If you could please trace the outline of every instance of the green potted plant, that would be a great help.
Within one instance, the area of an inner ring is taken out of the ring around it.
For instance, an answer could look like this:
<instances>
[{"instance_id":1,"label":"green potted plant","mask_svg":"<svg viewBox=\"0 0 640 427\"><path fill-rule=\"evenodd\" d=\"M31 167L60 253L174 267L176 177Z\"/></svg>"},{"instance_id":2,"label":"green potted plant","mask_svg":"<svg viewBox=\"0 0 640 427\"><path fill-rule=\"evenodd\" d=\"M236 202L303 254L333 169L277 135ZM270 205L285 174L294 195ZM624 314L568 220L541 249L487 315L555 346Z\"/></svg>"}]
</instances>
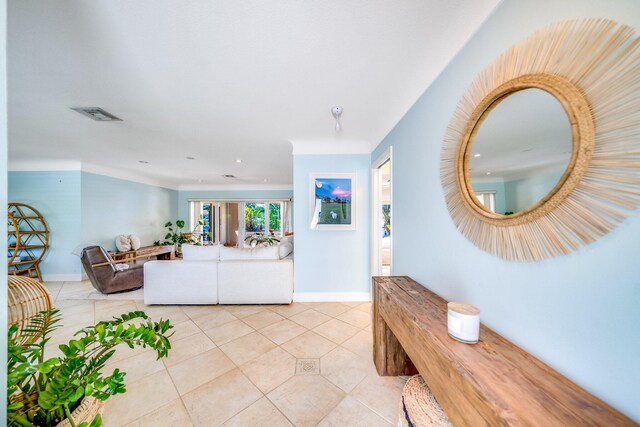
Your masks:
<instances>
[{"instance_id":1,"label":"green potted plant","mask_svg":"<svg viewBox=\"0 0 640 427\"><path fill-rule=\"evenodd\" d=\"M276 244L281 241L272 234L251 234L246 237L245 240L249 246L254 247L261 245L266 245L271 246Z\"/></svg>"},{"instance_id":2,"label":"green potted plant","mask_svg":"<svg viewBox=\"0 0 640 427\"><path fill-rule=\"evenodd\" d=\"M115 352L115 347L123 343L132 348L137 346L148 347L156 350L158 358L166 357L170 348L168 331L173 327L168 320L152 321L143 311L133 311L79 330L69 342L58 346L64 356L45 359L45 347L53 331L58 328L60 317L58 309L41 312L32 318L26 328L19 332L18 325L12 325L9 329L7 368L7 426L43 426L96 427L101 425L101 413L106 399L113 395L126 392L124 381L125 373L116 368L111 374L106 374L105 365Z\"/></svg>"},{"instance_id":3,"label":"green potted plant","mask_svg":"<svg viewBox=\"0 0 640 427\"><path fill-rule=\"evenodd\" d=\"M189 244L200 245L200 238L203 233L201 232L201 228L204 224L202 217L201 217L193 230L189 233L181 232L185 226L185 220L176 220L175 225L170 221L166 222L164 226L167 228L167 233L164 238L165 242L155 241L153 244L157 246L162 245L174 245L176 255L180 255L181 251L181 244ZM205 233L209 235L211 233Z\"/></svg>"}]
</instances>

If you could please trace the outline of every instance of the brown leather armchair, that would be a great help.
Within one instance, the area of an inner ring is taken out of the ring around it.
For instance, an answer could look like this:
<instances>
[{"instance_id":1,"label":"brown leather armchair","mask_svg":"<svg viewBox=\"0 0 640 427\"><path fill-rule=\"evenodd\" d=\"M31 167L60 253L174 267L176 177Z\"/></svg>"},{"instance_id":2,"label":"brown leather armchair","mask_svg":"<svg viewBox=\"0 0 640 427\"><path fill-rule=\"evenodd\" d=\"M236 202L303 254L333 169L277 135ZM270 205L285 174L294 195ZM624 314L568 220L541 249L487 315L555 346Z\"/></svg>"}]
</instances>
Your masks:
<instances>
[{"instance_id":1,"label":"brown leather armchair","mask_svg":"<svg viewBox=\"0 0 640 427\"><path fill-rule=\"evenodd\" d=\"M110 256L101 246L90 246L83 249L81 255L81 260L85 271L94 287L102 293L107 294L132 290L137 289L143 286L143 263L138 263L130 264L130 268L126 270L118 271L113 263L95 267L94 265L112 261Z\"/></svg>"}]
</instances>

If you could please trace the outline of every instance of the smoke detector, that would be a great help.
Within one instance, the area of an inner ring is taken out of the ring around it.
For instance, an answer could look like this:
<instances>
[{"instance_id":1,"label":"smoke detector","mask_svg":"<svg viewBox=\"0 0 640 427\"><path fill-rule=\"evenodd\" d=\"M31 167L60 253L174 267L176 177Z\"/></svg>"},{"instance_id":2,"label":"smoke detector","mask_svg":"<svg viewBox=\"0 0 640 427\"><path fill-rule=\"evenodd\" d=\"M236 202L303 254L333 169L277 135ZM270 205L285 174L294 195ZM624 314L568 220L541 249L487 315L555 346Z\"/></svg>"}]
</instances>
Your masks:
<instances>
[{"instance_id":1,"label":"smoke detector","mask_svg":"<svg viewBox=\"0 0 640 427\"><path fill-rule=\"evenodd\" d=\"M114 121L121 121L123 120L99 107L79 107L77 108L70 108L73 110L94 120L103 122Z\"/></svg>"}]
</instances>

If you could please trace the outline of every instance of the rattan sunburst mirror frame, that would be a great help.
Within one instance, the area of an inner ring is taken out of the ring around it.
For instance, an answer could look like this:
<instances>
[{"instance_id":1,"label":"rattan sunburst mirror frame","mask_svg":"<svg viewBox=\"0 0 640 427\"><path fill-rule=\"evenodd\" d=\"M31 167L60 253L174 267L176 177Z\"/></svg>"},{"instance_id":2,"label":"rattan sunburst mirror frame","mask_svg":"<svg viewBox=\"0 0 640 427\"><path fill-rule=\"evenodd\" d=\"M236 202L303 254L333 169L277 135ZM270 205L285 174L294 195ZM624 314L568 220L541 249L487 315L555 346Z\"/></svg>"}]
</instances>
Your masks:
<instances>
[{"instance_id":1,"label":"rattan sunburst mirror frame","mask_svg":"<svg viewBox=\"0 0 640 427\"><path fill-rule=\"evenodd\" d=\"M566 254L592 242L612 229L627 216L626 211L637 208L640 203L640 42L631 28L609 20L593 19L582 21L566 21L544 28L506 51L478 76L459 103L444 140L441 161L441 179L449 212L459 231L482 250L507 260L534 261ZM564 107L572 127L572 155L564 174L552 191L534 206L510 216L495 214L481 206L474 195L469 176L469 151L475 135L486 117L504 98L515 92L530 88L541 89L553 95Z\"/></svg>"}]
</instances>

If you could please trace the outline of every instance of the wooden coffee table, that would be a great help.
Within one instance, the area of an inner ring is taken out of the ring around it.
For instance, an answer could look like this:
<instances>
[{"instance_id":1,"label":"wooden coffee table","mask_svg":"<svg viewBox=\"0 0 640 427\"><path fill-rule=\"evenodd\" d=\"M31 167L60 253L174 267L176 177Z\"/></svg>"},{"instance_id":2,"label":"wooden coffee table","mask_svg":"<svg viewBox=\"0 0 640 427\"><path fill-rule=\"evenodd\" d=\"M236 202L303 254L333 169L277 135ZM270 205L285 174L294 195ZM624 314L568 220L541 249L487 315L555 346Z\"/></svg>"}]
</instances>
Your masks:
<instances>
[{"instance_id":1,"label":"wooden coffee table","mask_svg":"<svg viewBox=\"0 0 640 427\"><path fill-rule=\"evenodd\" d=\"M162 245L160 246L147 246L134 250L123 252L111 252L110 255L115 262L125 262L129 261L136 262L137 259L146 258L150 258L154 256L159 260L175 260L175 249L173 245Z\"/></svg>"}]
</instances>

